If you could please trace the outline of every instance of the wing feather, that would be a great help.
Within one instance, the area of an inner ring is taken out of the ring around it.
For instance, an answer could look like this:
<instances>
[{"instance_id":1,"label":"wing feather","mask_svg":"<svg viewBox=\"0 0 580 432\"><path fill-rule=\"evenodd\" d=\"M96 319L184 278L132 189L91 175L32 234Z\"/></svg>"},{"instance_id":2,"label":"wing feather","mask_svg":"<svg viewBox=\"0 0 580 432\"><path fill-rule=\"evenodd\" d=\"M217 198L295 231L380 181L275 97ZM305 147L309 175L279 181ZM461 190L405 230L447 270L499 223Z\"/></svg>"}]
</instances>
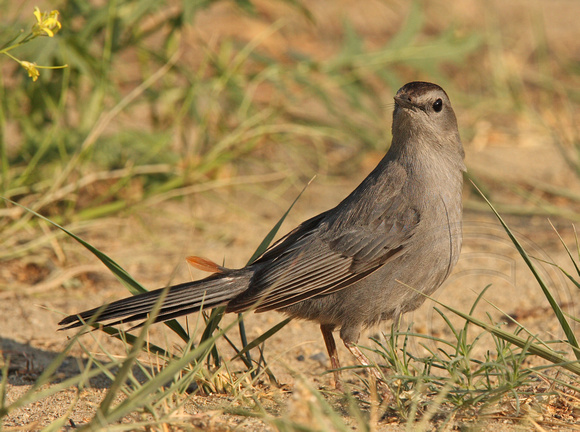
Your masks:
<instances>
[{"instance_id":1,"label":"wing feather","mask_svg":"<svg viewBox=\"0 0 580 432\"><path fill-rule=\"evenodd\" d=\"M409 207L404 195L400 192L407 174L399 166L393 166L388 177L380 181L371 175L348 197L335 208L306 221L267 250L253 265L256 269L249 289L228 303L227 310L233 312L255 307L257 311L279 309L313 297L330 294L351 285L372 273L396 257L406 252L406 246L420 222L420 212L416 209Z\"/></svg>"}]
</instances>

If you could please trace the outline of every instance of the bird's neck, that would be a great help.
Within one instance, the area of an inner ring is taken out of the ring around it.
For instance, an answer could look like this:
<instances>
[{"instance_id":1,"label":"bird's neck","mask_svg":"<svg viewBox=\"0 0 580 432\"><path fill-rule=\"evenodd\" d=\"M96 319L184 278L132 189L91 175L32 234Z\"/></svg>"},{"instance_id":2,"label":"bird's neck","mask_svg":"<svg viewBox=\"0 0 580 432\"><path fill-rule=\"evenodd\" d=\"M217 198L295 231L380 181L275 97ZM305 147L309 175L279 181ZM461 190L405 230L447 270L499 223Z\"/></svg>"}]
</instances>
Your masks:
<instances>
[{"instance_id":1,"label":"bird's neck","mask_svg":"<svg viewBox=\"0 0 580 432\"><path fill-rule=\"evenodd\" d=\"M401 166L407 173L407 178L412 179L412 183L404 185L403 189L409 188L404 192L418 197L420 203L425 206L432 206L434 202L456 202L461 200L463 180L463 172L465 168L463 160L463 150L460 141L450 142L412 139L406 142L394 141L384 160L387 164L393 162ZM424 148L419 147L416 143L424 143Z\"/></svg>"},{"instance_id":2,"label":"bird's neck","mask_svg":"<svg viewBox=\"0 0 580 432\"><path fill-rule=\"evenodd\" d=\"M462 172L466 170L464 162L464 152L459 136L446 138L436 137L431 136L422 138L418 136L411 135L401 139L393 140L390 148L385 157L385 160L395 161L405 168L406 172L411 172L420 177L423 175L428 176L431 174L436 175L439 173L452 173L457 176L462 176Z\"/></svg>"}]
</instances>

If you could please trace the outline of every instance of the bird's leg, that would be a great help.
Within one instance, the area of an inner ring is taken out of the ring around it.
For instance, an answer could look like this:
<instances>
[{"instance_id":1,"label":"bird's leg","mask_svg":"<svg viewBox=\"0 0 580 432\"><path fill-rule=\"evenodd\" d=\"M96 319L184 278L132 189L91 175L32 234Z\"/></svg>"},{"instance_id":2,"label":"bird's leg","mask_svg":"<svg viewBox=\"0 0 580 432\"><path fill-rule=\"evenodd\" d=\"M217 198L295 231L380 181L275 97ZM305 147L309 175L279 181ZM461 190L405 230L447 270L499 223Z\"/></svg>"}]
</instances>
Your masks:
<instances>
[{"instance_id":1,"label":"bird's leg","mask_svg":"<svg viewBox=\"0 0 580 432\"><path fill-rule=\"evenodd\" d=\"M359 363L367 368L379 381L383 381L383 379L377 368L372 366L369 360L360 350L354 343L350 342L344 341L346 348L355 356Z\"/></svg>"},{"instance_id":2,"label":"bird's leg","mask_svg":"<svg viewBox=\"0 0 580 432\"><path fill-rule=\"evenodd\" d=\"M340 379L340 364L337 350L335 342L332 333L334 329L334 325L329 325L323 324L320 326L329 357L330 357L331 367L334 371L333 372L335 382L334 385L337 390L342 391L342 385Z\"/></svg>"},{"instance_id":3,"label":"bird's leg","mask_svg":"<svg viewBox=\"0 0 580 432\"><path fill-rule=\"evenodd\" d=\"M381 375L377 367L373 367L368 359L353 342L349 342L342 340L347 348L357 359L360 364L366 367L370 374L370 382L371 388L379 388L383 398L382 404L390 405L394 400L394 396L388 385Z\"/></svg>"}]
</instances>

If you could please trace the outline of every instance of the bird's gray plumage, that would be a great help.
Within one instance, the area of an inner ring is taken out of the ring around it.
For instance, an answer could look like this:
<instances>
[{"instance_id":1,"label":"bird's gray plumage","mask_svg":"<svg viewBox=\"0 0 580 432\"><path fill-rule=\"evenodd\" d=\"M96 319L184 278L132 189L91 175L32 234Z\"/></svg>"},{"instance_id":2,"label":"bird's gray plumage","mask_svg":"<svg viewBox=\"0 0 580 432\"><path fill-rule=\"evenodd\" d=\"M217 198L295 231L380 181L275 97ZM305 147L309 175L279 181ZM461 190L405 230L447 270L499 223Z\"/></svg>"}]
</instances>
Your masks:
<instances>
[{"instance_id":1,"label":"bird's gray plumage","mask_svg":"<svg viewBox=\"0 0 580 432\"><path fill-rule=\"evenodd\" d=\"M304 222L272 246L250 266L240 269L225 269L205 279L170 287L156 321L162 321L199 310L202 303L204 308L225 305L228 312L239 312L253 308L257 311L279 310L293 317L316 321L327 329L340 329L341 337L348 346L357 342L361 328L417 308L425 298L421 293L430 294L440 286L450 273L459 256L461 244L463 150L455 116L446 93L438 85L422 82L411 82L396 93L392 127L393 141L386 155L366 179L337 206ZM98 321L113 324L145 319L163 290L157 290L112 303L102 310L98 308L65 318L59 323L69 328L81 325L80 317L86 321L99 311Z\"/></svg>"}]
</instances>

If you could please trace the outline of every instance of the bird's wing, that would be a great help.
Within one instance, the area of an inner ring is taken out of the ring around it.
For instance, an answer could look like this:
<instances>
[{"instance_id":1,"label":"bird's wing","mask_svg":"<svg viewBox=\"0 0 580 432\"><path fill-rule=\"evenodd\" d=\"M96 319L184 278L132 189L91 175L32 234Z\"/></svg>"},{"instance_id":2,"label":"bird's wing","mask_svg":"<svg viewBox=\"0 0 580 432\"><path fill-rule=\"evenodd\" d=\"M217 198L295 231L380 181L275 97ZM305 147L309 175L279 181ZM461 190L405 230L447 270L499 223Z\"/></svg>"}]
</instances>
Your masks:
<instances>
[{"instance_id":1,"label":"bird's wing","mask_svg":"<svg viewBox=\"0 0 580 432\"><path fill-rule=\"evenodd\" d=\"M310 298L331 293L342 289L367 276L395 257L405 252L408 241L413 235L420 221L419 211L408 206L406 199L399 191L404 181L404 173L398 173L395 181L367 181L336 208L306 221L267 250L255 263L258 269L252 279L249 289L228 303L227 310L232 312L244 310L254 306L257 312L282 308Z\"/></svg>"}]
</instances>

